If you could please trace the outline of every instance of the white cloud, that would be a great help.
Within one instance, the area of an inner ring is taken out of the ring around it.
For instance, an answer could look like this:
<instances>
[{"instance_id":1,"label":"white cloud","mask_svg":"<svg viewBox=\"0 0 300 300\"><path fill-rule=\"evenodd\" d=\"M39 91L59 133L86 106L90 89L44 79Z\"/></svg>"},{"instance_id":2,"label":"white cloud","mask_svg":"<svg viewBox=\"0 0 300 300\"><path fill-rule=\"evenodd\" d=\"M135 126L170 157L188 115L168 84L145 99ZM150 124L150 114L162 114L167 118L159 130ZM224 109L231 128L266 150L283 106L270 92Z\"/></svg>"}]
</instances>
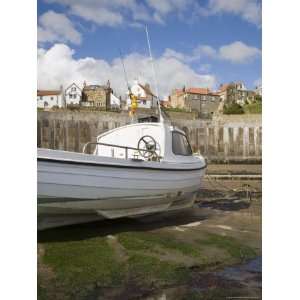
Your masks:
<instances>
[{"instance_id":1,"label":"white cloud","mask_svg":"<svg viewBox=\"0 0 300 300\"><path fill-rule=\"evenodd\" d=\"M103 6L101 7L97 5L90 5L92 6L85 5L85 2L81 1L71 6L70 14L71 13L78 16L79 16L88 21L91 21L99 25L103 25L114 26L119 25L123 22L123 18L121 14L121 13L111 10L110 9Z\"/></svg>"},{"instance_id":2,"label":"white cloud","mask_svg":"<svg viewBox=\"0 0 300 300\"><path fill-rule=\"evenodd\" d=\"M48 50L42 49L38 49L38 86L40 89L53 88L57 88L62 84L66 86L73 82L75 82L80 85L85 81L89 84L104 84L109 79L113 88L117 94L122 95L126 92L126 85L121 61L118 57L110 63L104 60L89 57L78 59L73 58L74 51L64 44L56 44ZM172 89L184 86L196 86L211 87L215 85L216 81L215 77L211 74L203 75L196 72L178 58L169 56L162 55L162 56L154 60L157 76L158 85L160 96L165 96L169 94ZM133 78L138 78L143 83L149 82L154 90L152 72L149 57L136 53L132 53L124 57L124 62L128 78L132 82ZM168 49L169 53L173 49Z\"/></svg>"},{"instance_id":3,"label":"white cloud","mask_svg":"<svg viewBox=\"0 0 300 300\"><path fill-rule=\"evenodd\" d=\"M47 2L52 3L57 3L63 5L68 8L68 13L78 16L84 19L84 20L93 22L101 26L119 26L125 23L126 20L129 24L135 21L154 21L150 13L148 8L137 0L88 0L83 1L81 0L46 0Z\"/></svg>"},{"instance_id":4,"label":"white cloud","mask_svg":"<svg viewBox=\"0 0 300 300\"><path fill-rule=\"evenodd\" d=\"M217 51L212 47L208 45L198 45L193 51L193 55L195 59L204 56L212 58L215 58L217 55Z\"/></svg>"},{"instance_id":5,"label":"white cloud","mask_svg":"<svg viewBox=\"0 0 300 300\"><path fill-rule=\"evenodd\" d=\"M137 21L154 22L161 24L165 24L168 16L172 14L177 16L181 20L188 22L202 15L207 16L224 13L238 15L245 20L260 26L261 22L261 0L208 0L208 4L202 5L198 0L146 0L144 1L136 0L51 0L43 0L49 3L57 3L67 7L67 12L75 15L92 22L101 26L119 26L125 24L130 24Z\"/></svg>"},{"instance_id":6,"label":"white cloud","mask_svg":"<svg viewBox=\"0 0 300 300\"><path fill-rule=\"evenodd\" d=\"M81 44L81 35L75 28L71 21L63 14L57 13L51 10L50 10L39 17L38 22L39 23L38 28L38 42L70 42L74 44Z\"/></svg>"},{"instance_id":7,"label":"white cloud","mask_svg":"<svg viewBox=\"0 0 300 300\"><path fill-rule=\"evenodd\" d=\"M146 0L147 4L151 7L158 13L162 15L165 15L170 13L174 11L181 11L186 9L189 4L191 4L191 1L183 0L159 0L161 1L153 0Z\"/></svg>"},{"instance_id":8,"label":"white cloud","mask_svg":"<svg viewBox=\"0 0 300 300\"><path fill-rule=\"evenodd\" d=\"M208 7L201 11L205 11L207 15L213 14L228 13L241 16L245 20L258 26L261 26L261 13L262 15L261 0L209 0Z\"/></svg>"},{"instance_id":9,"label":"white cloud","mask_svg":"<svg viewBox=\"0 0 300 300\"><path fill-rule=\"evenodd\" d=\"M163 54L164 57L167 58L174 58L181 61L185 61L188 60L188 57L182 53L169 48L166 48L164 53Z\"/></svg>"},{"instance_id":10,"label":"white cloud","mask_svg":"<svg viewBox=\"0 0 300 300\"><path fill-rule=\"evenodd\" d=\"M257 49L259 48L249 46L240 41L236 41L228 45L225 45L219 48L219 58L225 60L227 60L233 63L246 63L261 55L261 50Z\"/></svg>"},{"instance_id":11,"label":"white cloud","mask_svg":"<svg viewBox=\"0 0 300 300\"><path fill-rule=\"evenodd\" d=\"M216 49L209 45L199 45L193 49L192 54L184 54L171 49L166 49L164 55L165 56L174 57L182 61L189 63L202 60L205 58L228 61L232 63L237 63L241 64L250 62L261 55L261 50L255 47L249 46L244 43L240 41L236 41L227 45L223 45Z\"/></svg>"},{"instance_id":12,"label":"white cloud","mask_svg":"<svg viewBox=\"0 0 300 300\"><path fill-rule=\"evenodd\" d=\"M181 17L184 12L192 11L191 7L197 5L197 0L146 0L143 2L139 0L60 0L44 0L50 3L57 3L63 5L68 8L68 12L84 19L95 23L102 26L118 26L124 24L130 24L136 21L154 22L164 24L167 15L174 13Z\"/></svg>"}]
</instances>

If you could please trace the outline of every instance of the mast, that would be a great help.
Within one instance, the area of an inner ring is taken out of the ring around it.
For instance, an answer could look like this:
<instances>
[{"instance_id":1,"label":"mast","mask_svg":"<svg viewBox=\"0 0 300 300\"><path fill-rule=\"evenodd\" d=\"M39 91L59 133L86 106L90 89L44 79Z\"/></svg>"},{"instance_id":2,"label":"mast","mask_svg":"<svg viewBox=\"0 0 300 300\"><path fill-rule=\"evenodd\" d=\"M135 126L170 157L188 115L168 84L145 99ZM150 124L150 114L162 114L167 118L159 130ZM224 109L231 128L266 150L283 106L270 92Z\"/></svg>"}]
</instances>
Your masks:
<instances>
[{"instance_id":1,"label":"mast","mask_svg":"<svg viewBox=\"0 0 300 300\"><path fill-rule=\"evenodd\" d=\"M157 81L156 74L154 66L154 63L152 55L150 41L147 26L145 26L145 29L147 38L149 53L150 58L152 67L152 71L154 80L156 93L157 97L157 103L159 114L159 120L163 122L164 120L163 116L162 115L160 103L158 91L158 86Z\"/></svg>"}]
</instances>

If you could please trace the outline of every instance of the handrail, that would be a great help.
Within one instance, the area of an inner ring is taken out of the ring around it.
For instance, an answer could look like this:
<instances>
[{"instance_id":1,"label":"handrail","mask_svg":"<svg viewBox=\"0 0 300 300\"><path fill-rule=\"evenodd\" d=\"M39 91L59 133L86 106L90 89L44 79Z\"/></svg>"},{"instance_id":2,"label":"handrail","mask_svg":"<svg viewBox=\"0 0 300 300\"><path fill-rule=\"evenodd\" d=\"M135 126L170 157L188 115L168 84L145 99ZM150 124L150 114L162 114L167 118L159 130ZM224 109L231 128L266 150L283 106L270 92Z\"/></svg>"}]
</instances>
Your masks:
<instances>
[{"instance_id":1,"label":"handrail","mask_svg":"<svg viewBox=\"0 0 300 300\"><path fill-rule=\"evenodd\" d=\"M112 144L96 142L87 142L83 147L83 151L81 152L85 153L86 151L87 146L92 145L100 145L104 146L113 147L124 149L125 149L125 159L128 159L128 150L144 151L145 152L153 153L157 159L159 157L155 150L142 149L128 146L123 146Z\"/></svg>"}]
</instances>

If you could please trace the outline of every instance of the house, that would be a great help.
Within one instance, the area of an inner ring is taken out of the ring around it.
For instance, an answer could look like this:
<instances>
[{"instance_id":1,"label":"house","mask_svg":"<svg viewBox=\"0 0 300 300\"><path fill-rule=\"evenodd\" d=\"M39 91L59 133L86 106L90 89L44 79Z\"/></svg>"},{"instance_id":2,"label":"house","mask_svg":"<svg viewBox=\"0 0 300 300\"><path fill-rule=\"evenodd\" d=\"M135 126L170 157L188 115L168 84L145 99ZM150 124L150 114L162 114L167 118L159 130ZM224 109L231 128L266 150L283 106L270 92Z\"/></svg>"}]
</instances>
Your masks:
<instances>
[{"instance_id":1,"label":"house","mask_svg":"<svg viewBox=\"0 0 300 300\"><path fill-rule=\"evenodd\" d=\"M71 84L71 85L66 88L64 94L66 106L73 105L80 105L80 103L82 95L82 91L80 87L74 83Z\"/></svg>"},{"instance_id":2,"label":"house","mask_svg":"<svg viewBox=\"0 0 300 300\"><path fill-rule=\"evenodd\" d=\"M248 103L250 103L254 101L255 96L255 92L247 89L244 83L242 82L231 82L231 83L223 85L221 85L218 92L224 104L229 104L236 103L242 106Z\"/></svg>"},{"instance_id":3,"label":"house","mask_svg":"<svg viewBox=\"0 0 300 300\"><path fill-rule=\"evenodd\" d=\"M170 97L169 95L171 107L176 108L185 108L186 106L185 100L183 96L184 94L185 87L182 88L184 89L176 89L172 90Z\"/></svg>"},{"instance_id":4,"label":"house","mask_svg":"<svg viewBox=\"0 0 300 300\"><path fill-rule=\"evenodd\" d=\"M110 109L110 99L112 93L113 93L108 80L107 85L87 85L85 82L82 90L82 94L81 105L87 107L95 107L105 109Z\"/></svg>"},{"instance_id":5,"label":"house","mask_svg":"<svg viewBox=\"0 0 300 300\"><path fill-rule=\"evenodd\" d=\"M60 107L60 108L65 106L64 95L63 91L63 87L61 86L59 90L37 90L37 107L40 108L47 108Z\"/></svg>"},{"instance_id":6,"label":"house","mask_svg":"<svg viewBox=\"0 0 300 300\"><path fill-rule=\"evenodd\" d=\"M171 108L171 104L170 97L165 97L164 99L160 100L160 103L161 107L166 108Z\"/></svg>"},{"instance_id":7,"label":"house","mask_svg":"<svg viewBox=\"0 0 300 300\"><path fill-rule=\"evenodd\" d=\"M183 109L189 111L195 111L199 113L199 116L206 118L210 118L213 113L217 111L220 101L220 97L218 93L213 92L208 88L195 88L197 87L185 88L180 90L175 88L170 96L170 100L172 108L178 108Z\"/></svg>"},{"instance_id":8,"label":"house","mask_svg":"<svg viewBox=\"0 0 300 300\"><path fill-rule=\"evenodd\" d=\"M220 97L220 101L225 102L225 101L227 98L227 89L229 85L230 84L221 84L217 93L218 93Z\"/></svg>"},{"instance_id":9,"label":"house","mask_svg":"<svg viewBox=\"0 0 300 300\"><path fill-rule=\"evenodd\" d=\"M257 85L254 91L256 95L262 96L262 87L260 84L258 87Z\"/></svg>"},{"instance_id":10,"label":"house","mask_svg":"<svg viewBox=\"0 0 300 300\"><path fill-rule=\"evenodd\" d=\"M131 92L137 97L138 103L138 108L152 108L157 107L157 98L153 93L150 88L150 85L148 84L143 85L138 82L138 80L135 80L133 85L131 87ZM129 109L131 105L131 100L128 96L127 101L127 109Z\"/></svg>"}]
</instances>

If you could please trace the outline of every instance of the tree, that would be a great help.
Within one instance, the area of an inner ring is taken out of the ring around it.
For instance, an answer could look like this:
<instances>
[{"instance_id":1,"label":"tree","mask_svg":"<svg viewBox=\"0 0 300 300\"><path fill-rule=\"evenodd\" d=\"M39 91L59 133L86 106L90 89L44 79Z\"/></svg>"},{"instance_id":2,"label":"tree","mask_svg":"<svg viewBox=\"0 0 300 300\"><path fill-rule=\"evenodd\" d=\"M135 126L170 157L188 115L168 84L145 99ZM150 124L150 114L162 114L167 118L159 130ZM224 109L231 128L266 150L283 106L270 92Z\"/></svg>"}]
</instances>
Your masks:
<instances>
[{"instance_id":1,"label":"tree","mask_svg":"<svg viewBox=\"0 0 300 300\"><path fill-rule=\"evenodd\" d=\"M244 114L244 110L243 110L242 106L236 103L231 103L233 104L226 105L224 106L223 113L226 114Z\"/></svg>"},{"instance_id":2,"label":"tree","mask_svg":"<svg viewBox=\"0 0 300 300\"><path fill-rule=\"evenodd\" d=\"M256 94L254 98L256 102L261 102L262 100L262 96L258 94Z\"/></svg>"}]
</instances>

